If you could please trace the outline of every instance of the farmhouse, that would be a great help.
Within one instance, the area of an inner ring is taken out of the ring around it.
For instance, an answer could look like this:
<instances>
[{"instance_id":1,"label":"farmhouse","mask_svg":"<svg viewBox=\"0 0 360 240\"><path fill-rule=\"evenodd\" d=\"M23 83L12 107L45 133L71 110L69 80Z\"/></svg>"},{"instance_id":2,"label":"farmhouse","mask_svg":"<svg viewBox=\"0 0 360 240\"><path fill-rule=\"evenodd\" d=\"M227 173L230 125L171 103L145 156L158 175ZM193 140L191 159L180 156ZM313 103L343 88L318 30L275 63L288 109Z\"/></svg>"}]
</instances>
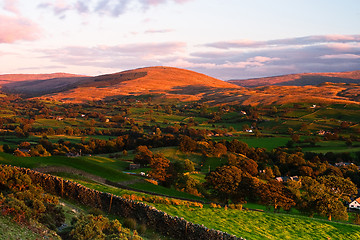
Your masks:
<instances>
[{"instance_id":1,"label":"farmhouse","mask_svg":"<svg viewBox=\"0 0 360 240\"><path fill-rule=\"evenodd\" d=\"M360 197L356 199L349 204L349 208L352 209L360 209Z\"/></svg>"}]
</instances>

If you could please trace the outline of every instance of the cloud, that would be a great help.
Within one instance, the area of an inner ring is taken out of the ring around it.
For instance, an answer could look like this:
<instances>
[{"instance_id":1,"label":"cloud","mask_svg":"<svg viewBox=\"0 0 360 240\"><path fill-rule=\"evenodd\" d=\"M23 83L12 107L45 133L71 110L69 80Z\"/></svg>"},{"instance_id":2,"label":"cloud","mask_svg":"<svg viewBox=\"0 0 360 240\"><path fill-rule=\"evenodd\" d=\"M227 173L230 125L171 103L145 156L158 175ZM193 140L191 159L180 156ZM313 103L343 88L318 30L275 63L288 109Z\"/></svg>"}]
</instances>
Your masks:
<instances>
[{"instance_id":1,"label":"cloud","mask_svg":"<svg viewBox=\"0 0 360 240\"><path fill-rule=\"evenodd\" d=\"M235 41L226 41L204 44L201 46L209 48L199 52L192 52L186 60L188 67L193 70L207 73L222 79L239 78L248 78L307 72L322 72L345 71L360 70L360 35L324 35L322 36L312 36L262 41L243 40Z\"/></svg>"},{"instance_id":2,"label":"cloud","mask_svg":"<svg viewBox=\"0 0 360 240\"><path fill-rule=\"evenodd\" d=\"M319 58L323 59L360 59L360 55L354 54L334 54L332 55L324 55Z\"/></svg>"},{"instance_id":3,"label":"cloud","mask_svg":"<svg viewBox=\"0 0 360 240\"><path fill-rule=\"evenodd\" d=\"M129 68L133 68L141 66L148 66L161 65L164 63L164 59L168 59L184 52L185 50L186 44L182 42L167 42L163 43L146 43L128 44L112 46L99 46L90 48L75 46L52 50L42 49L41 51L45 53L45 57L51 61L63 64L67 66L71 65L100 67L120 69Z\"/></svg>"},{"instance_id":4,"label":"cloud","mask_svg":"<svg viewBox=\"0 0 360 240\"><path fill-rule=\"evenodd\" d=\"M47 0L38 5L38 8L48 9L52 10L54 14L61 17L65 17L66 12L70 11L74 11L81 14L88 13L93 13L98 14L102 16L106 16L117 17L123 14L128 11L135 10L129 6L134 7L133 3L137 4L140 9L146 10L152 7L164 4L168 2L172 2L177 4L181 4L194 0L129 0L91 0L93 1L79 0L75 1L69 0L59 0L53 1Z\"/></svg>"},{"instance_id":5,"label":"cloud","mask_svg":"<svg viewBox=\"0 0 360 240\"><path fill-rule=\"evenodd\" d=\"M4 0L3 7L4 10L17 14L19 14L19 11L17 5L18 5L18 1L16 0Z\"/></svg>"},{"instance_id":6,"label":"cloud","mask_svg":"<svg viewBox=\"0 0 360 240\"><path fill-rule=\"evenodd\" d=\"M50 9L54 12L55 15L63 17L66 12L72 9L74 7L65 0L57 0L55 1L49 1L42 3L38 5L39 8Z\"/></svg>"},{"instance_id":7,"label":"cloud","mask_svg":"<svg viewBox=\"0 0 360 240\"><path fill-rule=\"evenodd\" d=\"M37 39L40 37L40 28L34 23L30 20L22 17L17 17L1 16L0 14L0 43L12 43L20 40L24 40L29 41Z\"/></svg>"},{"instance_id":8,"label":"cloud","mask_svg":"<svg viewBox=\"0 0 360 240\"><path fill-rule=\"evenodd\" d=\"M166 33L176 31L173 29L151 29L146 31L143 33L148 34L153 34L162 33Z\"/></svg>"},{"instance_id":9,"label":"cloud","mask_svg":"<svg viewBox=\"0 0 360 240\"><path fill-rule=\"evenodd\" d=\"M211 47L220 49L243 48L252 48L269 47L297 45L311 45L325 43L343 43L356 42L360 42L360 35L320 35L318 36L310 36L294 38L278 39L274 40L262 41L245 40L231 41L223 41L205 44L206 47Z\"/></svg>"}]
</instances>

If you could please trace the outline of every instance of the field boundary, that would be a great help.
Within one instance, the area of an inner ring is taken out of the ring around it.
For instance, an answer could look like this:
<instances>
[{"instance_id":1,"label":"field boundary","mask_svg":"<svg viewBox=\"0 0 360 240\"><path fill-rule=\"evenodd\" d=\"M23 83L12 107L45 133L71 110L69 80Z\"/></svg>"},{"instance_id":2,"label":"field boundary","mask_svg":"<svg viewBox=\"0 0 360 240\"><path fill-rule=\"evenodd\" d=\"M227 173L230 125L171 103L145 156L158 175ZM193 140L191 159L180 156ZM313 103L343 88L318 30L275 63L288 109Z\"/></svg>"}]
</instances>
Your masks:
<instances>
[{"instance_id":1,"label":"field boundary","mask_svg":"<svg viewBox=\"0 0 360 240\"><path fill-rule=\"evenodd\" d=\"M130 217L135 219L138 223L142 223L153 228L158 232L176 239L193 240L245 240L244 238L238 237L218 230L210 229L202 225L192 223L182 218L172 216L151 206L145 204L141 202L125 199L115 195L94 190L77 183L48 174L41 173L30 169L10 166L29 176L33 182L38 184L46 191L55 195L68 198L80 203L94 208L98 208L115 215L126 218Z\"/></svg>"},{"instance_id":2,"label":"field boundary","mask_svg":"<svg viewBox=\"0 0 360 240\"><path fill-rule=\"evenodd\" d=\"M62 166L47 166L45 167L40 167L32 169L32 170L43 173L48 174L53 172L56 173L61 173L61 172L79 175L87 178L98 183L106 185L113 187L119 188L136 192L141 193L148 194L153 196L157 196L170 198L180 200L199 203L204 204L210 204L210 202L203 201L185 198L181 197L177 197L159 193L149 192L151 191L142 190L130 187L126 185L108 180L104 178L85 172L85 171L74 168Z\"/></svg>"}]
</instances>

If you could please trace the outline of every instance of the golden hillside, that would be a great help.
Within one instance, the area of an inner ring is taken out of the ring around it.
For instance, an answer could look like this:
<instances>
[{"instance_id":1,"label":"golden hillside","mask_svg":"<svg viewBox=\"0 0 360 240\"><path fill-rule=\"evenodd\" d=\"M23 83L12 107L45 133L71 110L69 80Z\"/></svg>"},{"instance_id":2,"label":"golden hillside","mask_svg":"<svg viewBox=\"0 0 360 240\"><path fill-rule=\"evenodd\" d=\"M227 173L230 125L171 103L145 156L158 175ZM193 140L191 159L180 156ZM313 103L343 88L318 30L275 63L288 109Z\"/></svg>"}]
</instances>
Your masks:
<instances>
[{"instance_id":1,"label":"golden hillside","mask_svg":"<svg viewBox=\"0 0 360 240\"><path fill-rule=\"evenodd\" d=\"M206 102L213 105L230 104L260 105L282 104L299 102L320 103L360 103L360 84L352 83L323 83L319 85L295 86L280 86L242 87L226 82L195 72L183 69L168 67L147 67L110 74L93 77L85 77L77 75L63 75L53 79L54 75L49 75L50 79L40 75L16 77L9 83L3 85L3 91L23 94L29 97L47 98L59 101L72 102L81 102L112 99L116 99L129 96L151 95L157 98L169 98L176 99L180 101L199 101ZM345 72L347 73L326 74L326 76L340 76L357 79L357 72ZM319 78L320 75L312 74L308 76ZM44 77L43 81L39 77ZM30 80L22 80L27 78Z\"/></svg>"},{"instance_id":2,"label":"golden hillside","mask_svg":"<svg viewBox=\"0 0 360 240\"><path fill-rule=\"evenodd\" d=\"M99 76L91 78L87 78L77 83L76 88L61 92L52 94L48 94L43 97L59 100L81 102L91 100L98 100L121 96L132 95L159 94L169 98L176 98L182 100L196 100L201 99L204 94L211 92L223 92L229 89L240 89L240 87L202 74L187 70L169 67L149 67L126 71L118 73Z\"/></svg>"},{"instance_id":3,"label":"golden hillside","mask_svg":"<svg viewBox=\"0 0 360 240\"><path fill-rule=\"evenodd\" d=\"M325 82L340 83L360 83L360 71L351 71L347 72L341 72L319 73L311 73L293 74L277 76L261 78L250 79L240 80L231 80L227 82L245 87L254 87L271 85L290 86L296 86L317 85Z\"/></svg>"}]
</instances>

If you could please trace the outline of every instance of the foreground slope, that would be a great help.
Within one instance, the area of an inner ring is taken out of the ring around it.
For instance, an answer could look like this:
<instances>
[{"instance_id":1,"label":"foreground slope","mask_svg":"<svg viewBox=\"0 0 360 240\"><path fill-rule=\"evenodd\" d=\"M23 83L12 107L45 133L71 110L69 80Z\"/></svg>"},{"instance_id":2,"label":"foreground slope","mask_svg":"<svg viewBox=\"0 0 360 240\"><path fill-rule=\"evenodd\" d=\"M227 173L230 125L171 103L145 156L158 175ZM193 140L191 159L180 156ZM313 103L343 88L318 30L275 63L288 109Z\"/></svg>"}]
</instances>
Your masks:
<instances>
[{"instance_id":1,"label":"foreground slope","mask_svg":"<svg viewBox=\"0 0 360 240\"><path fill-rule=\"evenodd\" d=\"M360 84L360 71L351 71L349 72L344 72L316 73L312 73L294 74L277 76L261 78L250 79L242 80L233 80L227 81L230 83L245 87L255 87L272 85L287 86L296 86L317 85L325 82L338 83L356 83Z\"/></svg>"}]
</instances>

